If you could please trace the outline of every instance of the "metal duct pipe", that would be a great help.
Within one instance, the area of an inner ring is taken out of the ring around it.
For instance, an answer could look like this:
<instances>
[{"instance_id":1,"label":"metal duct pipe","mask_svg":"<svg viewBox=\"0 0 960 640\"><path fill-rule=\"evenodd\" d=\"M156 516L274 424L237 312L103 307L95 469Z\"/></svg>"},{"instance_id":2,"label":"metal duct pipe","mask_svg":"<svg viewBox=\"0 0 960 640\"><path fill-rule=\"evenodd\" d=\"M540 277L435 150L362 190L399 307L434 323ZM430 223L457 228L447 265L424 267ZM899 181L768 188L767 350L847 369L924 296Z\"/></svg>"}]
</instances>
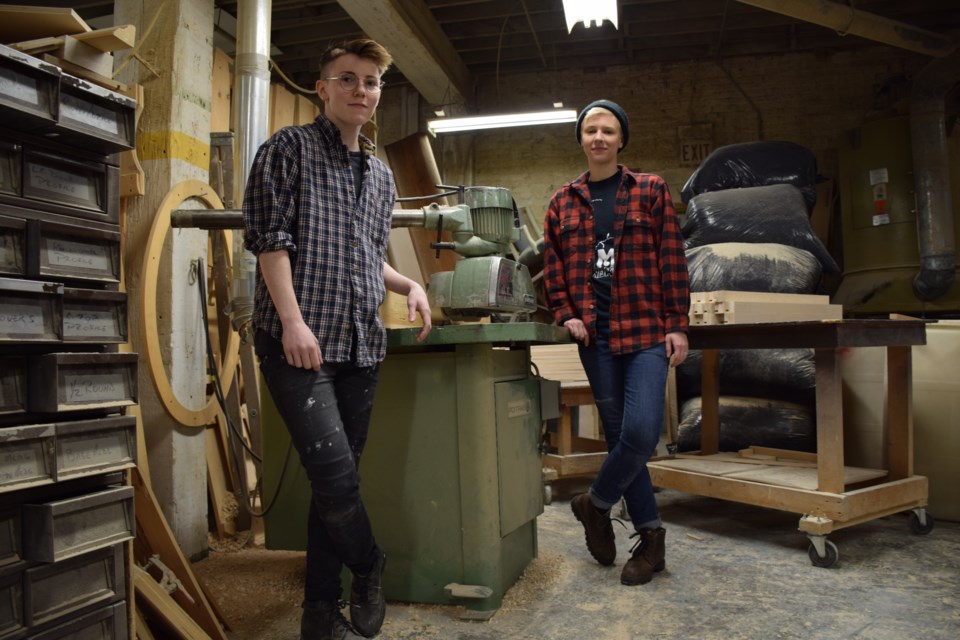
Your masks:
<instances>
[{"instance_id":1,"label":"metal duct pipe","mask_svg":"<svg viewBox=\"0 0 960 640\"><path fill-rule=\"evenodd\" d=\"M235 119L234 127L238 142L235 181L240 196L244 193L248 175L258 148L268 137L268 119L270 79L269 62L272 0L239 0L238 4L237 47L235 65ZM242 233L234 233L233 298L230 310L233 327L241 332L241 337L246 343L250 336L246 335L252 313L255 287L256 258L243 248Z\"/></svg>"},{"instance_id":2,"label":"metal duct pipe","mask_svg":"<svg viewBox=\"0 0 960 640\"><path fill-rule=\"evenodd\" d=\"M920 300L931 301L944 294L955 283L956 253L945 118L946 95L960 79L960 50L949 56L933 60L915 76L910 100L910 128L916 192L918 237L921 269L912 282L914 294Z\"/></svg>"}]
</instances>

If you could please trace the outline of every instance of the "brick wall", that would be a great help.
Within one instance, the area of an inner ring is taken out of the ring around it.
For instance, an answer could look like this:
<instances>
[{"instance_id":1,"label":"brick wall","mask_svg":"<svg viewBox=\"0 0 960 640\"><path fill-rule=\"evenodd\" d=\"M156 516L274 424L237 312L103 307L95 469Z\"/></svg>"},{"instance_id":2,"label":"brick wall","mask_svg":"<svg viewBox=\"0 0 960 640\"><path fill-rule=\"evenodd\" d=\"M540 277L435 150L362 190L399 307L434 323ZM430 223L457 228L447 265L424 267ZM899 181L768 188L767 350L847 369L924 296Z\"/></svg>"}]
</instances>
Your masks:
<instances>
[{"instance_id":1,"label":"brick wall","mask_svg":"<svg viewBox=\"0 0 960 640\"><path fill-rule=\"evenodd\" d=\"M875 47L857 52L806 53L726 59L720 67L715 60L560 71L479 79L479 110L486 113L549 109L555 99L576 110L597 97L612 99L625 108L630 118L631 139L620 159L630 168L659 173L667 180L678 204L680 189L695 167L681 165L678 127L703 123L712 125L713 147L756 140L790 140L804 145L816 154L821 175L837 177L836 145L845 131L859 126L880 108L890 107L893 101L884 90L900 86L893 79L911 75L930 59L891 47ZM526 206L540 220L555 189L585 170L585 159L575 140L573 124L484 131L476 134L447 134L433 141L434 153L446 183L507 186L520 206ZM380 145L400 138L400 109L386 93L378 120ZM421 121L433 116L428 104L421 105Z\"/></svg>"}]
</instances>

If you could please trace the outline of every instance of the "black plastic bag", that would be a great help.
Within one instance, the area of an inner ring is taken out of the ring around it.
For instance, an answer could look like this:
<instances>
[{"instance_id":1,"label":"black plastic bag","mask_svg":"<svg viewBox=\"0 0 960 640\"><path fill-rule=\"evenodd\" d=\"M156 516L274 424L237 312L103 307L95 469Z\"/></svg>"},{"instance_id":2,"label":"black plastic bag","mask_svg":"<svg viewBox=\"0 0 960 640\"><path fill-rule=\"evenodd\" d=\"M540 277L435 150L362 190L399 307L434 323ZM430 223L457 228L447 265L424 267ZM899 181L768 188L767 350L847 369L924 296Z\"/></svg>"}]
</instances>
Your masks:
<instances>
[{"instance_id":1,"label":"black plastic bag","mask_svg":"<svg viewBox=\"0 0 960 640\"><path fill-rule=\"evenodd\" d=\"M815 416L807 407L796 403L758 398L734 396L721 396L719 411L720 431L719 436L719 451L737 451L752 446L760 446L807 452L816 452L816 439ZM684 452L699 450L701 445L700 435L702 420L701 397L686 401L681 407L677 438L677 451Z\"/></svg>"},{"instance_id":2,"label":"black plastic bag","mask_svg":"<svg viewBox=\"0 0 960 640\"><path fill-rule=\"evenodd\" d=\"M725 290L782 293L814 294L818 290L822 269L819 261L810 252L785 245L762 243L755 244L731 242L700 246L686 251L690 288L691 292L704 292Z\"/></svg>"},{"instance_id":3,"label":"black plastic bag","mask_svg":"<svg viewBox=\"0 0 960 640\"><path fill-rule=\"evenodd\" d=\"M772 243L787 245L808 251L819 259L824 272L832 273L840 271L837 264L812 229L800 191L790 185L772 185L705 193L692 199L687 209L682 231L687 249L705 245L729 242Z\"/></svg>"},{"instance_id":4,"label":"black plastic bag","mask_svg":"<svg viewBox=\"0 0 960 640\"><path fill-rule=\"evenodd\" d=\"M748 396L787 401L815 408L815 365L813 349L735 349L719 351L719 372L720 392L721 396ZM676 368L676 384L678 400L682 403L701 394L702 351L692 349L683 363Z\"/></svg>"},{"instance_id":5,"label":"black plastic bag","mask_svg":"<svg viewBox=\"0 0 960 640\"><path fill-rule=\"evenodd\" d=\"M813 210L817 197L816 181L817 173L816 158L810 150L796 143L783 141L758 141L727 145L716 149L707 156L682 187L681 194L683 201L688 203L696 196L702 193L731 189L779 184L791 184L802 192L808 212Z\"/></svg>"}]
</instances>

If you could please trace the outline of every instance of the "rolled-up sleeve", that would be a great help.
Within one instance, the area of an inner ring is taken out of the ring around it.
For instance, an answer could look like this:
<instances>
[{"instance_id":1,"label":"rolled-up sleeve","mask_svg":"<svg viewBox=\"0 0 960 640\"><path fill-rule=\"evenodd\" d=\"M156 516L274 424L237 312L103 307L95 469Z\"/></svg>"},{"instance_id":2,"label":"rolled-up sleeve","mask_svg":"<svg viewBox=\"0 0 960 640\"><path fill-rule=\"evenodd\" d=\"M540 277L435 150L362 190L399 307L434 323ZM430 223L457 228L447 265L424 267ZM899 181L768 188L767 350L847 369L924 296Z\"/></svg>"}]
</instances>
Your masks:
<instances>
[{"instance_id":1,"label":"rolled-up sleeve","mask_svg":"<svg viewBox=\"0 0 960 640\"><path fill-rule=\"evenodd\" d=\"M292 254L296 252L293 227L296 223L298 203L298 195L295 186L300 184L300 160L295 146L281 131L261 146L255 157L248 180L242 207L244 222L244 246L255 255L265 252L286 250Z\"/></svg>"}]
</instances>

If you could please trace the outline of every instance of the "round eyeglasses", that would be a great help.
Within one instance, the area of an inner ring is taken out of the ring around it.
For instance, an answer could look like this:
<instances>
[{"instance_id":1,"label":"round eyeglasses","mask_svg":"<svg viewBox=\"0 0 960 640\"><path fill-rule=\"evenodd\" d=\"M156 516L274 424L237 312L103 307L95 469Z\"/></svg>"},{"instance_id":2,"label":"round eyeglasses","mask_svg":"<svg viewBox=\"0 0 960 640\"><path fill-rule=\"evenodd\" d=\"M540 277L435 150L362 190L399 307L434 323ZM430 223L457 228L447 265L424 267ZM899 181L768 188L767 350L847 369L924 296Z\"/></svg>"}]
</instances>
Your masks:
<instances>
[{"instance_id":1,"label":"round eyeglasses","mask_svg":"<svg viewBox=\"0 0 960 640\"><path fill-rule=\"evenodd\" d=\"M347 92L351 92L355 90L361 82L357 75L350 73L344 73L339 76L324 78L324 80L337 80L342 90ZM366 93L373 94L380 92L385 83L374 77L367 77L362 80L362 86Z\"/></svg>"}]
</instances>

